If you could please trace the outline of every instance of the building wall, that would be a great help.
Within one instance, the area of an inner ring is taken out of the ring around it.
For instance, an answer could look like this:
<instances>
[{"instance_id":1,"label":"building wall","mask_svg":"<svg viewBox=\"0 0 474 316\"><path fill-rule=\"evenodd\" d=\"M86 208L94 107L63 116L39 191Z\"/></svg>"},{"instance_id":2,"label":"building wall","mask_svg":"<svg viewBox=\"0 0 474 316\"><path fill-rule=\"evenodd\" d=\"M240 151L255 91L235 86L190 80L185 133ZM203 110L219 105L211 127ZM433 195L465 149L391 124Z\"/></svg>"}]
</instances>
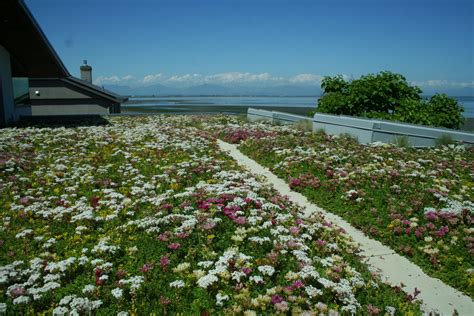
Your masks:
<instances>
[{"instance_id":1,"label":"building wall","mask_svg":"<svg viewBox=\"0 0 474 316\"><path fill-rule=\"evenodd\" d=\"M0 45L0 124L4 124L15 120L15 115L13 95L12 78L11 71L10 58L10 54L4 47Z\"/></svg>"},{"instance_id":2,"label":"building wall","mask_svg":"<svg viewBox=\"0 0 474 316\"><path fill-rule=\"evenodd\" d=\"M116 104L106 99L98 97L89 91L84 90L76 86L58 79L30 79L30 100L32 107L32 116L51 115L102 115L111 113L116 106Z\"/></svg>"},{"instance_id":3,"label":"building wall","mask_svg":"<svg viewBox=\"0 0 474 316\"><path fill-rule=\"evenodd\" d=\"M33 116L41 116L52 115L50 116L59 115L102 115L109 114L109 109L99 105L95 104L77 104L75 105L36 105L31 107Z\"/></svg>"}]
</instances>

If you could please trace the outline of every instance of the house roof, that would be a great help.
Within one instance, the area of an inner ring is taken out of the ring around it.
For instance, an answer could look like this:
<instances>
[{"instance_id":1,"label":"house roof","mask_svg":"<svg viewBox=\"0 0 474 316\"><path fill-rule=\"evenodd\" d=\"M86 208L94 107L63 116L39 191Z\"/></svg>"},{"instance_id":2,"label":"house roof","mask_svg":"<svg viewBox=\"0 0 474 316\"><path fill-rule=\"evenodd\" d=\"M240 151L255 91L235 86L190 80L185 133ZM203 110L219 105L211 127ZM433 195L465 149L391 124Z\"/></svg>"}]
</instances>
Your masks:
<instances>
[{"instance_id":1,"label":"house roof","mask_svg":"<svg viewBox=\"0 0 474 316\"><path fill-rule=\"evenodd\" d=\"M22 0L2 0L0 3L0 44L7 49L11 57L12 71L12 75L16 77L28 77L32 78L45 77L70 77L69 73L29 10Z\"/></svg>"},{"instance_id":2,"label":"house roof","mask_svg":"<svg viewBox=\"0 0 474 316\"><path fill-rule=\"evenodd\" d=\"M118 103L122 103L129 99L127 98L109 91L101 88L95 85L89 83L83 80L76 78L72 76L70 76L66 78L61 78L61 80L65 81L71 84L94 93L104 98L109 99L109 100Z\"/></svg>"},{"instance_id":3,"label":"house roof","mask_svg":"<svg viewBox=\"0 0 474 316\"><path fill-rule=\"evenodd\" d=\"M6 48L10 55L12 72L12 77L47 78L58 78L61 80L77 86L116 103L121 103L128 99L74 77L70 74L29 10L23 0L0 0L0 45Z\"/></svg>"}]
</instances>

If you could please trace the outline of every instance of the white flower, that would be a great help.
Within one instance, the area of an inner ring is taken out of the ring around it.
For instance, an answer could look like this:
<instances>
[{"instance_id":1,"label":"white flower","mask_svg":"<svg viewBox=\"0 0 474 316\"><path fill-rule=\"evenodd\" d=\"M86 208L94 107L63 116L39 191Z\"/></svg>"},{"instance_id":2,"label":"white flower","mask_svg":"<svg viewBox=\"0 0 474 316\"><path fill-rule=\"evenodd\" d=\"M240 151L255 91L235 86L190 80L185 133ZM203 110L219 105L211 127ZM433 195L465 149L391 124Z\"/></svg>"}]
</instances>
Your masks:
<instances>
[{"instance_id":1,"label":"white flower","mask_svg":"<svg viewBox=\"0 0 474 316\"><path fill-rule=\"evenodd\" d=\"M213 265L215 263L212 261L200 261L202 262L198 262L197 265L204 268L207 268Z\"/></svg>"},{"instance_id":2,"label":"white flower","mask_svg":"<svg viewBox=\"0 0 474 316\"><path fill-rule=\"evenodd\" d=\"M118 299L122 298L123 294L123 290L120 288L116 288L112 290L111 293L116 299Z\"/></svg>"},{"instance_id":3,"label":"white flower","mask_svg":"<svg viewBox=\"0 0 474 316\"><path fill-rule=\"evenodd\" d=\"M390 306L386 306L386 312L390 315L395 315L396 309L395 307Z\"/></svg>"},{"instance_id":4,"label":"white flower","mask_svg":"<svg viewBox=\"0 0 474 316\"><path fill-rule=\"evenodd\" d=\"M258 284L259 283L264 283L263 278L260 276L251 276L249 279L254 282Z\"/></svg>"},{"instance_id":5,"label":"white flower","mask_svg":"<svg viewBox=\"0 0 474 316\"><path fill-rule=\"evenodd\" d=\"M307 285L305 289L306 292L310 298L313 298L319 295L321 295L324 293L321 290L314 287L310 285Z\"/></svg>"},{"instance_id":6,"label":"white flower","mask_svg":"<svg viewBox=\"0 0 474 316\"><path fill-rule=\"evenodd\" d=\"M26 229L21 232L17 234L16 234L15 238L21 238L25 237L33 232L33 230L31 229Z\"/></svg>"},{"instance_id":7,"label":"white flower","mask_svg":"<svg viewBox=\"0 0 474 316\"><path fill-rule=\"evenodd\" d=\"M93 285L89 284L85 286L82 291L85 294L90 293L94 291L96 287Z\"/></svg>"},{"instance_id":8,"label":"white flower","mask_svg":"<svg viewBox=\"0 0 474 316\"><path fill-rule=\"evenodd\" d=\"M212 274L208 274L200 278L197 282L198 285L203 288L207 288L210 285L218 281L218 277Z\"/></svg>"},{"instance_id":9,"label":"white flower","mask_svg":"<svg viewBox=\"0 0 474 316\"><path fill-rule=\"evenodd\" d=\"M181 288L185 286L185 282L181 280L178 280L174 281L170 283L169 284L170 287L179 288Z\"/></svg>"},{"instance_id":10,"label":"white flower","mask_svg":"<svg viewBox=\"0 0 474 316\"><path fill-rule=\"evenodd\" d=\"M6 303L0 303L0 313L6 313L7 307Z\"/></svg>"},{"instance_id":11,"label":"white flower","mask_svg":"<svg viewBox=\"0 0 474 316\"><path fill-rule=\"evenodd\" d=\"M63 306L59 306L54 309L52 313L53 316L63 316L68 315L69 309Z\"/></svg>"},{"instance_id":12,"label":"white flower","mask_svg":"<svg viewBox=\"0 0 474 316\"><path fill-rule=\"evenodd\" d=\"M221 306L223 306L224 302L224 301L229 300L229 296L227 295L223 295L220 293L219 292L216 296L216 305Z\"/></svg>"},{"instance_id":13,"label":"white flower","mask_svg":"<svg viewBox=\"0 0 474 316\"><path fill-rule=\"evenodd\" d=\"M185 271L191 266L190 263L185 262L180 264L172 270L174 271L173 272L177 273Z\"/></svg>"},{"instance_id":14,"label":"white flower","mask_svg":"<svg viewBox=\"0 0 474 316\"><path fill-rule=\"evenodd\" d=\"M262 266L260 266L259 265L258 270L264 275L272 276L274 274L275 270L272 266L266 265Z\"/></svg>"},{"instance_id":15,"label":"white flower","mask_svg":"<svg viewBox=\"0 0 474 316\"><path fill-rule=\"evenodd\" d=\"M30 298L27 296L20 296L18 297L13 300L13 304L17 305L20 304L28 304L30 302Z\"/></svg>"},{"instance_id":16,"label":"white flower","mask_svg":"<svg viewBox=\"0 0 474 316\"><path fill-rule=\"evenodd\" d=\"M119 311L121 312L117 313L117 316L127 316L130 314L128 312L124 311Z\"/></svg>"}]
</instances>

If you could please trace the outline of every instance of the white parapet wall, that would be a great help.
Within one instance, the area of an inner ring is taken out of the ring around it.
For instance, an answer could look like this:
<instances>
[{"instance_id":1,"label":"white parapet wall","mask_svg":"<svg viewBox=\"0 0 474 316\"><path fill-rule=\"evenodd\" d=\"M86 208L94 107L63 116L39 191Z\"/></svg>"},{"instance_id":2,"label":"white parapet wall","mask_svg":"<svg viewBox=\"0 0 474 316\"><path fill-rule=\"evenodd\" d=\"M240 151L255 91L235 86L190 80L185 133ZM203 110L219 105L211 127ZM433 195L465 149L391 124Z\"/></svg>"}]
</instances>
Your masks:
<instances>
[{"instance_id":1,"label":"white parapet wall","mask_svg":"<svg viewBox=\"0 0 474 316\"><path fill-rule=\"evenodd\" d=\"M273 122L273 115L271 111L261 110L260 109L248 108L247 117L247 119L251 122L264 121L268 121Z\"/></svg>"},{"instance_id":2,"label":"white parapet wall","mask_svg":"<svg viewBox=\"0 0 474 316\"><path fill-rule=\"evenodd\" d=\"M371 143L373 134L374 125L377 121L357 118L346 116L339 116L322 114L316 113L313 119L313 131L324 130L327 134L334 135L348 134L357 139L359 143Z\"/></svg>"},{"instance_id":3,"label":"white parapet wall","mask_svg":"<svg viewBox=\"0 0 474 316\"><path fill-rule=\"evenodd\" d=\"M437 139L444 137L448 137L455 141L464 143L474 145L474 133L467 132L443 128L437 128L411 124L379 120L366 119L346 116L342 116L317 113L313 116L313 131L322 130L331 135L349 134L363 144L376 142L391 143L395 143L404 138L408 145L416 147L428 147L435 146Z\"/></svg>"},{"instance_id":4,"label":"white parapet wall","mask_svg":"<svg viewBox=\"0 0 474 316\"><path fill-rule=\"evenodd\" d=\"M282 112L276 111L272 111L273 119L274 122L277 122L281 124L292 124L303 121L307 121L311 123L312 119L310 117L298 115Z\"/></svg>"},{"instance_id":5,"label":"white parapet wall","mask_svg":"<svg viewBox=\"0 0 474 316\"><path fill-rule=\"evenodd\" d=\"M312 118L310 117L292 114L283 112L262 110L260 109L249 108L247 114L247 119L252 122L261 121L267 121L278 124L293 124L301 121L305 121L312 122Z\"/></svg>"}]
</instances>

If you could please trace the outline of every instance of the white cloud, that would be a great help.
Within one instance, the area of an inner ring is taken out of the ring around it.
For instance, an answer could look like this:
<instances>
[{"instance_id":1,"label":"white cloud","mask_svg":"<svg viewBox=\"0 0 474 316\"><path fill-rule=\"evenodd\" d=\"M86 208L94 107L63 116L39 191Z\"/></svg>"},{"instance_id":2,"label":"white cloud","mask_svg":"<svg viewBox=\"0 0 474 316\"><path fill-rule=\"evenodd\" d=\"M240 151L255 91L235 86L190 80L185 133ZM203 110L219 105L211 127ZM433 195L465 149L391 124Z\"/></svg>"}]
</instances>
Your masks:
<instances>
[{"instance_id":1,"label":"white cloud","mask_svg":"<svg viewBox=\"0 0 474 316\"><path fill-rule=\"evenodd\" d=\"M272 80L276 77L272 77L269 73L262 73L256 74L245 72L247 73L237 72L228 72L226 73L222 73L211 75L205 76L205 82L210 83L218 83L222 84L237 83L245 83L266 82Z\"/></svg>"},{"instance_id":2,"label":"white cloud","mask_svg":"<svg viewBox=\"0 0 474 316\"><path fill-rule=\"evenodd\" d=\"M426 81L413 81L412 84L422 87L435 87L454 88L474 88L474 81L461 82L459 81L437 80L428 80Z\"/></svg>"},{"instance_id":3,"label":"white cloud","mask_svg":"<svg viewBox=\"0 0 474 316\"><path fill-rule=\"evenodd\" d=\"M153 84L161 81L164 76L160 73L156 74L152 74L144 76L141 82L146 85Z\"/></svg>"},{"instance_id":4,"label":"white cloud","mask_svg":"<svg viewBox=\"0 0 474 316\"><path fill-rule=\"evenodd\" d=\"M310 73L306 73L296 74L292 76L275 76L267 72L260 73L240 72L226 72L221 73L205 75L197 73L167 75L162 73L153 74L149 74L142 77L135 77L131 75L119 76L114 75L110 76L99 76L94 80L94 84L99 85L126 85L132 87L145 86L159 83L170 86L183 87L202 84L235 85L264 85L268 86L285 84L296 85L319 85L323 79L322 75ZM417 81L412 81L411 84L426 88L474 88L474 81L454 81L434 79L435 80ZM354 77L343 74L343 79L350 80Z\"/></svg>"},{"instance_id":5,"label":"white cloud","mask_svg":"<svg viewBox=\"0 0 474 316\"><path fill-rule=\"evenodd\" d=\"M308 73L304 74L299 74L292 77L288 80L292 83L300 83L309 84L307 83L314 84L319 84L323 78L324 77L320 75L310 74L306 74Z\"/></svg>"},{"instance_id":6,"label":"white cloud","mask_svg":"<svg viewBox=\"0 0 474 316\"><path fill-rule=\"evenodd\" d=\"M194 73L196 74L175 75L172 76L167 79L165 80L169 82L184 83L196 83L202 80L202 75L198 74Z\"/></svg>"},{"instance_id":7,"label":"white cloud","mask_svg":"<svg viewBox=\"0 0 474 316\"><path fill-rule=\"evenodd\" d=\"M100 76L96 78L93 82L95 85L99 85L116 84L128 84L134 81L136 79L131 75L127 75L122 77L116 76Z\"/></svg>"}]
</instances>

